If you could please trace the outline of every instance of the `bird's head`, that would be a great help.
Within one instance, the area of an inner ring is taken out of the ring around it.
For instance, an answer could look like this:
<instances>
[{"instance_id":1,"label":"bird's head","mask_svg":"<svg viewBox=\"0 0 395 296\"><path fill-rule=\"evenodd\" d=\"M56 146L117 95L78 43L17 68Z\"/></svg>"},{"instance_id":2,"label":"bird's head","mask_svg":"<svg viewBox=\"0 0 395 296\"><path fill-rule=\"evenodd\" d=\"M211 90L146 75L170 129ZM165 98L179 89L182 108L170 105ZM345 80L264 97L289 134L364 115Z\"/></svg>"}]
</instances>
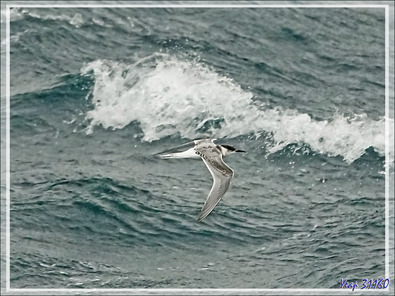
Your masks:
<instances>
[{"instance_id":1,"label":"bird's head","mask_svg":"<svg viewBox=\"0 0 395 296\"><path fill-rule=\"evenodd\" d=\"M235 148L235 147L228 145L220 145L223 156L226 156L232 154L236 152L241 152L246 153L246 151L240 150Z\"/></svg>"}]
</instances>

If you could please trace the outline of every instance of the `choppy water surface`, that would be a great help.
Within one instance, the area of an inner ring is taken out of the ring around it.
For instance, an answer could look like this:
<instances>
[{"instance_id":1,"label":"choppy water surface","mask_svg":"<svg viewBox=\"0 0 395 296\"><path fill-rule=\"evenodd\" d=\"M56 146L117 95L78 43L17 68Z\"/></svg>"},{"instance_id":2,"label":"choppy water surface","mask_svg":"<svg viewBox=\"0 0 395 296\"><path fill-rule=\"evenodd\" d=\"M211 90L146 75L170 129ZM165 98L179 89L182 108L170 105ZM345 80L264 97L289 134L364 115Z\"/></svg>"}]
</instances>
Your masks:
<instances>
[{"instance_id":1,"label":"choppy water surface","mask_svg":"<svg viewBox=\"0 0 395 296\"><path fill-rule=\"evenodd\" d=\"M384 9L281 9L103 8L89 9L19 8L11 11L11 288L181 288L339 288L341 279L384 278L385 89ZM226 162L236 171L232 187L212 214L200 223L195 220L211 186L211 178L202 161L154 159L153 154L202 136L246 150L247 154L230 156Z\"/></svg>"}]
</instances>

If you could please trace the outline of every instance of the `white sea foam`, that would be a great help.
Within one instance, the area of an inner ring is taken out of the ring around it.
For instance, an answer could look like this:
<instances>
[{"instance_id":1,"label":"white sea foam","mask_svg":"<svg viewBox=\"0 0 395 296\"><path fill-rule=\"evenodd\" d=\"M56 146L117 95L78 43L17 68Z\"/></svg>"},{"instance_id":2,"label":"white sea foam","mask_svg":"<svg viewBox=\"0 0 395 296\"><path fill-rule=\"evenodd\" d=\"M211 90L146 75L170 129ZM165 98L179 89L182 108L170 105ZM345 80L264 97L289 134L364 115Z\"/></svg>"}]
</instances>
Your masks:
<instances>
[{"instance_id":1,"label":"white sea foam","mask_svg":"<svg viewBox=\"0 0 395 296\"><path fill-rule=\"evenodd\" d=\"M209 134L214 138L232 137L255 134L258 138L261 133L270 134L270 152L278 151L290 143L306 143L315 151L333 156L340 155L347 161L351 162L360 157L371 146L379 153L385 155L385 119L372 120L364 114L346 117L336 113L330 120L320 121L313 120L308 114L301 114L294 110L266 109L255 101L251 92L243 89L229 78L222 76L200 63L183 61L165 54L157 54L144 59L133 65L128 65L110 61L98 60L88 64L81 70L85 74L93 72L95 83L92 95L94 108L85 115L90 124L87 132L92 132L94 126L100 125L106 128L120 129L134 121L139 123L144 133L144 141L158 140L166 136L178 133L183 137L191 139ZM389 142L393 142L392 134Z\"/></svg>"},{"instance_id":2,"label":"white sea foam","mask_svg":"<svg viewBox=\"0 0 395 296\"><path fill-rule=\"evenodd\" d=\"M40 9L33 10L29 10L25 8L11 8L10 11L10 21L16 21L21 19L25 16L29 16L33 18L43 19L44 20L65 21L74 26L78 28L85 22L81 14L77 13L73 15L64 15L55 13L51 13L51 11L45 10L38 10ZM2 13L3 15L3 10Z\"/></svg>"}]
</instances>

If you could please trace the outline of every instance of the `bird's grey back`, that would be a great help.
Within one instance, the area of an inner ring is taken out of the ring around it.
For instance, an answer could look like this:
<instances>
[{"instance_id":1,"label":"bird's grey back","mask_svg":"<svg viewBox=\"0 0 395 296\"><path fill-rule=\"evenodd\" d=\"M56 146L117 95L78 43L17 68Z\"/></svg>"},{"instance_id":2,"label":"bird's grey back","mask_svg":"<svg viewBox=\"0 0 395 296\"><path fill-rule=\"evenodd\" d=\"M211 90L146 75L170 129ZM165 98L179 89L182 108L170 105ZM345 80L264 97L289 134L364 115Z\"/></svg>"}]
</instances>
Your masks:
<instances>
[{"instance_id":1,"label":"bird's grey back","mask_svg":"<svg viewBox=\"0 0 395 296\"><path fill-rule=\"evenodd\" d=\"M219 145L214 144L212 140L207 139L205 140L195 141L196 146L195 147L196 154L197 154L201 157L215 170L214 175L219 173L225 176L233 176L233 170L225 164L222 160L222 154Z\"/></svg>"},{"instance_id":2,"label":"bird's grey back","mask_svg":"<svg viewBox=\"0 0 395 296\"><path fill-rule=\"evenodd\" d=\"M212 140L208 139L204 140L200 140L195 142L195 148L194 148L198 155L200 156L204 155L204 156L209 158L214 157L218 157L220 153L221 153L216 144L214 144Z\"/></svg>"}]
</instances>

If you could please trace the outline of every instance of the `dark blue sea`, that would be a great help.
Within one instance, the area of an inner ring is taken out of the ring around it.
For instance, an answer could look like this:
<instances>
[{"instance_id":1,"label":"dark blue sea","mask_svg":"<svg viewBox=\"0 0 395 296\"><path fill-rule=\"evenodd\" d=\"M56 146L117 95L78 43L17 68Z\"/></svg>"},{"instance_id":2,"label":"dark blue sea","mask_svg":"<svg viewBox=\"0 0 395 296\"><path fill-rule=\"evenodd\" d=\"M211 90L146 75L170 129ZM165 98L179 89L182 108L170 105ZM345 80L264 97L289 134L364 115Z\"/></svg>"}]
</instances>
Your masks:
<instances>
[{"instance_id":1,"label":"dark blue sea","mask_svg":"<svg viewBox=\"0 0 395 296\"><path fill-rule=\"evenodd\" d=\"M21 8L10 9L10 167L10 279L12 288L339 288L342 278L361 283L364 278L385 278L385 13L383 8ZM215 138L219 144L228 144L248 152L229 156L225 162L236 172L230 190L207 218L198 223L197 218L213 182L203 161L186 159L157 160L154 154L199 138ZM393 152L388 159L393 178Z\"/></svg>"}]
</instances>

